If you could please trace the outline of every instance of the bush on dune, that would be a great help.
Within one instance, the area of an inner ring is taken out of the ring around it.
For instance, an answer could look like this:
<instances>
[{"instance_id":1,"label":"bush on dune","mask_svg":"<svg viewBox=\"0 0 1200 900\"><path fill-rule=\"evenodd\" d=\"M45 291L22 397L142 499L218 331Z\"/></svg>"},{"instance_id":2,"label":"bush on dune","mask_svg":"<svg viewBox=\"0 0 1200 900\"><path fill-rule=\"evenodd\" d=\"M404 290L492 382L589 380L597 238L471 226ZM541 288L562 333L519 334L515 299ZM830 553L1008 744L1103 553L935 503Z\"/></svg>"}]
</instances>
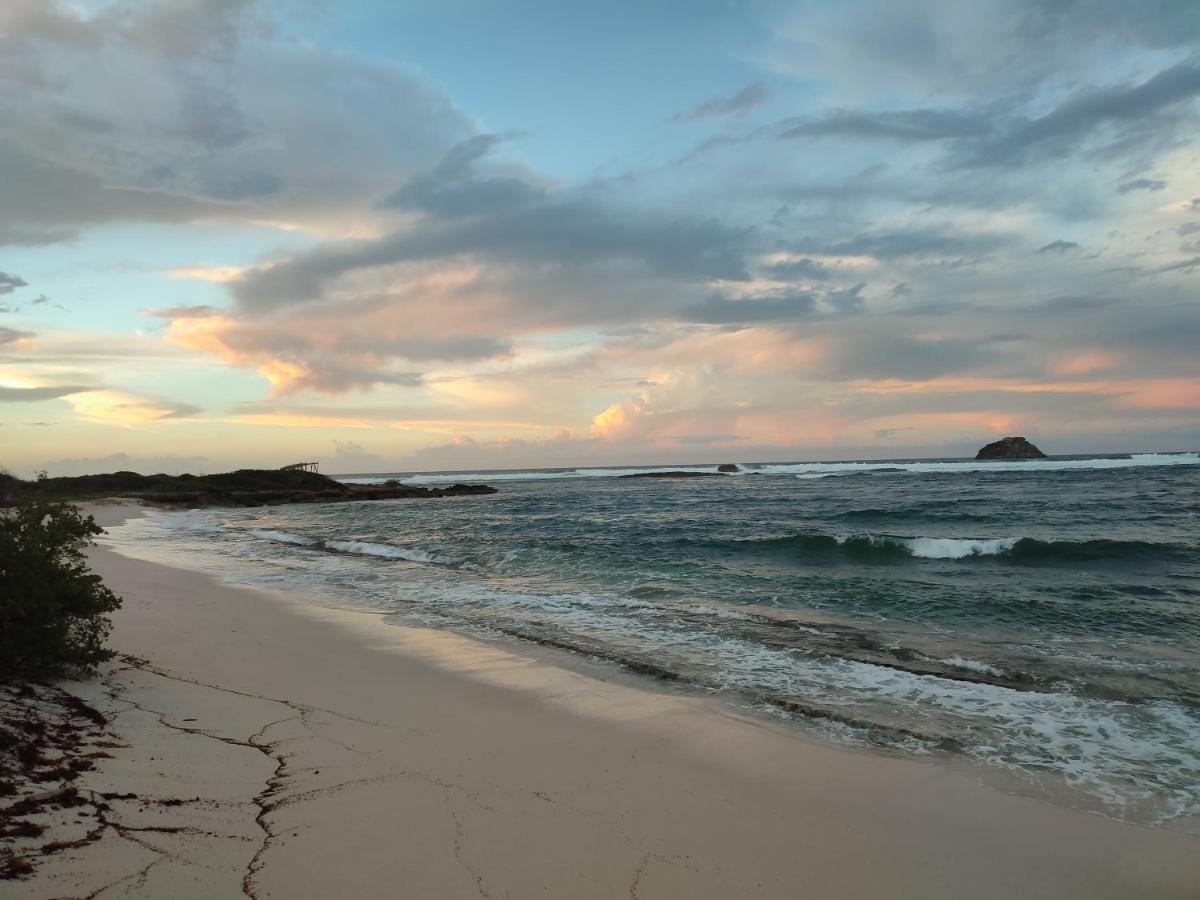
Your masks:
<instances>
[{"instance_id":1,"label":"bush on dune","mask_svg":"<svg viewBox=\"0 0 1200 900\"><path fill-rule=\"evenodd\" d=\"M73 505L31 500L0 517L0 677L61 675L70 672L87 673L114 654L103 646L112 625L107 615L120 607L121 602L88 567L85 550L103 529Z\"/></svg>"}]
</instances>

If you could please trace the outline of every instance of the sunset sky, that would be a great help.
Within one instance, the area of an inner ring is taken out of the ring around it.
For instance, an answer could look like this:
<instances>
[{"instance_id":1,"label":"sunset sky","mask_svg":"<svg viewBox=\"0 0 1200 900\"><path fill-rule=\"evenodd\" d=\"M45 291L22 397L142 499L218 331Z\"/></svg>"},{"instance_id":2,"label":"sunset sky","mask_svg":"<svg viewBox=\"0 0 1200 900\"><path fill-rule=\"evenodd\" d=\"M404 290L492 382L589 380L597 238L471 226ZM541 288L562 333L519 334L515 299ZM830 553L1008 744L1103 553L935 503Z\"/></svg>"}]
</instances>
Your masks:
<instances>
[{"instance_id":1,"label":"sunset sky","mask_svg":"<svg viewBox=\"0 0 1200 900\"><path fill-rule=\"evenodd\" d=\"M962 455L1003 434L1026 434L1049 453L1197 449L1200 434L1200 3L1111 0L863 0L856 2L333 0L5 0L0 5L0 464L14 472L207 471L317 459L327 472Z\"/></svg>"}]
</instances>

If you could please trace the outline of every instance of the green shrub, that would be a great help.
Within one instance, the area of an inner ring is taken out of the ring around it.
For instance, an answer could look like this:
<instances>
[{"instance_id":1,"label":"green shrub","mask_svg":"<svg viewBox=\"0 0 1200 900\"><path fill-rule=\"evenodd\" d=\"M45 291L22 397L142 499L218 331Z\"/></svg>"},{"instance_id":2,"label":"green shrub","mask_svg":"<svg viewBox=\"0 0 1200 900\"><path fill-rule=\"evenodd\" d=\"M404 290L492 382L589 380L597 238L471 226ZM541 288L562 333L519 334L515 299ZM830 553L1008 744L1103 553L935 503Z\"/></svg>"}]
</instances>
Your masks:
<instances>
[{"instance_id":1,"label":"green shrub","mask_svg":"<svg viewBox=\"0 0 1200 900\"><path fill-rule=\"evenodd\" d=\"M108 614L120 607L121 601L89 570L84 552L103 529L73 505L33 500L0 516L0 677L91 672L97 664L114 655L103 646L111 626Z\"/></svg>"}]
</instances>

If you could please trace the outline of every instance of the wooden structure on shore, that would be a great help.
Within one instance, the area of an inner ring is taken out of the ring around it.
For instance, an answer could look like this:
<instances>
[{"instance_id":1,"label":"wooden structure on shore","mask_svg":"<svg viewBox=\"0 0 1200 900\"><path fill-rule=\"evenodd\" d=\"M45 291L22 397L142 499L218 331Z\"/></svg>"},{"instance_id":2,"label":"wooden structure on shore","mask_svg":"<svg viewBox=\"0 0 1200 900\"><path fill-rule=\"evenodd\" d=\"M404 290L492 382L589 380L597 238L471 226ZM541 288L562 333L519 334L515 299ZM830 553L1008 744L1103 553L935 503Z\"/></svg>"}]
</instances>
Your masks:
<instances>
[{"instance_id":1,"label":"wooden structure on shore","mask_svg":"<svg viewBox=\"0 0 1200 900\"><path fill-rule=\"evenodd\" d=\"M281 471L304 471L314 473L318 473L318 462L298 462L281 467Z\"/></svg>"}]
</instances>

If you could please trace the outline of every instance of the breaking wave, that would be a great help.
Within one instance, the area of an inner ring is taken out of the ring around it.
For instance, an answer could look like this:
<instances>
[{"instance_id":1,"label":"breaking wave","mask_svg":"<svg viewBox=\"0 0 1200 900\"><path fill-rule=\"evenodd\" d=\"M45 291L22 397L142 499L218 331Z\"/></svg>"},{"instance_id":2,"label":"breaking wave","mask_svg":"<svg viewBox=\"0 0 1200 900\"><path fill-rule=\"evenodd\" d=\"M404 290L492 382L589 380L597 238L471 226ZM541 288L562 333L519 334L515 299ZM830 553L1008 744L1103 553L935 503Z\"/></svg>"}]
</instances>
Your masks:
<instances>
[{"instance_id":1,"label":"breaking wave","mask_svg":"<svg viewBox=\"0 0 1200 900\"><path fill-rule=\"evenodd\" d=\"M766 554L813 562L848 560L861 563L886 564L922 559L941 560L964 560L976 558L993 558L1018 564L1120 563L1124 562L1177 559L1187 551L1185 547L1147 542L1099 539L1084 541L1058 541L1021 537L995 538L949 538L878 535L853 535L801 534L770 539L705 542L708 547L735 553Z\"/></svg>"},{"instance_id":2,"label":"breaking wave","mask_svg":"<svg viewBox=\"0 0 1200 900\"><path fill-rule=\"evenodd\" d=\"M254 537L279 543L333 552L400 560L425 564L457 567L465 561L461 558L436 554L417 548L410 548L373 542L346 540L323 540L283 531L263 529L253 529L247 532Z\"/></svg>"}]
</instances>

